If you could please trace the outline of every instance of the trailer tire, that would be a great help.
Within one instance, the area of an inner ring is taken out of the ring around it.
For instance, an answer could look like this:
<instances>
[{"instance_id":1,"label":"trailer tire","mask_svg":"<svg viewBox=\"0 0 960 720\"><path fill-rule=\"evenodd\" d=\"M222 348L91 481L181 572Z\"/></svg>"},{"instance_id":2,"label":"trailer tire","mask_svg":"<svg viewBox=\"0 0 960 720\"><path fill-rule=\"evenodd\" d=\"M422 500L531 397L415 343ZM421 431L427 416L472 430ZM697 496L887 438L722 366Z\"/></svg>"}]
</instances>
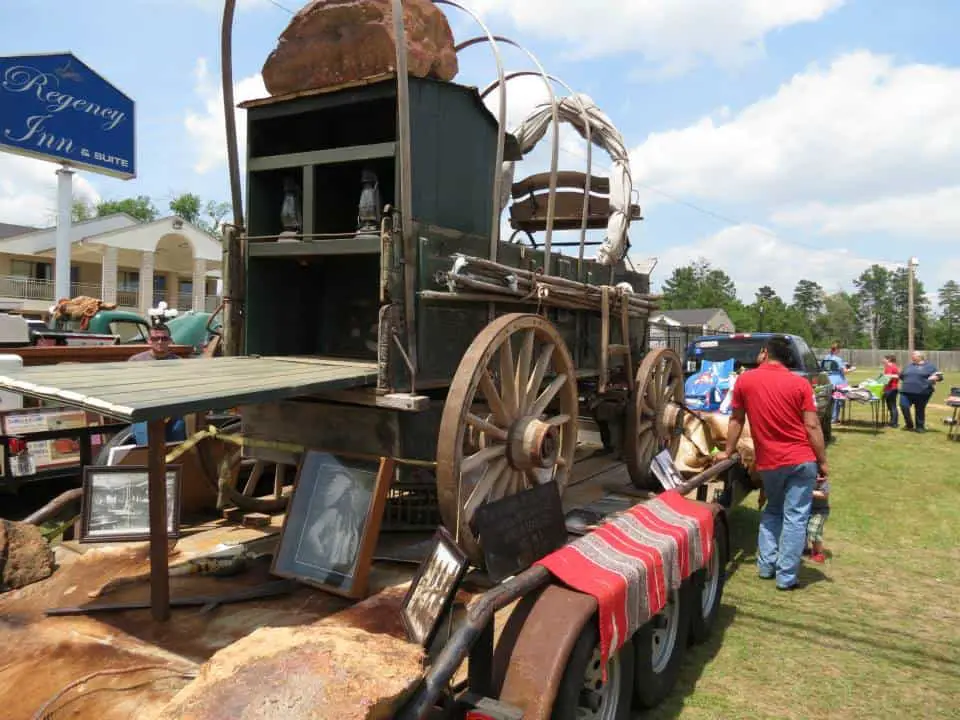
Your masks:
<instances>
[{"instance_id":1,"label":"trailer tire","mask_svg":"<svg viewBox=\"0 0 960 720\"><path fill-rule=\"evenodd\" d=\"M555 700L551 720L576 720L583 717L593 717L599 720L628 720L631 714L635 652L632 641L628 640L608 661L606 682L601 681L600 637L595 617L584 626L568 660ZM605 702L590 715L583 714L582 694L592 689L596 692L601 686L604 690Z\"/></svg>"},{"instance_id":2,"label":"trailer tire","mask_svg":"<svg viewBox=\"0 0 960 720\"><path fill-rule=\"evenodd\" d=\"M633 637L635 653L634 676L634 705L642 709L649 709L658 705L667 697L674 687L686 649L690 625L690 615L696 601L693 584L688 580L671 593L671 599L666 608L640 628ZM661 622L666 622L666 628L660 628Z\"/></svg>"},{"instance_id":3,"label":"trailer tire","mask_svg":"<svg viewBox=\"0 0 960 720\"><path fill-rule=\"evenodd\" d=\"M721 516L716 516L714 522L714 551L708 566L695 572L692 577L695 599L699 600L699 604L695 603L691 616L690 638L691 644L699 644L705 642L712 633L719 613L726 576L726 569L729 556L729 541L726 523Z\"/></svg>"}]
</instances>

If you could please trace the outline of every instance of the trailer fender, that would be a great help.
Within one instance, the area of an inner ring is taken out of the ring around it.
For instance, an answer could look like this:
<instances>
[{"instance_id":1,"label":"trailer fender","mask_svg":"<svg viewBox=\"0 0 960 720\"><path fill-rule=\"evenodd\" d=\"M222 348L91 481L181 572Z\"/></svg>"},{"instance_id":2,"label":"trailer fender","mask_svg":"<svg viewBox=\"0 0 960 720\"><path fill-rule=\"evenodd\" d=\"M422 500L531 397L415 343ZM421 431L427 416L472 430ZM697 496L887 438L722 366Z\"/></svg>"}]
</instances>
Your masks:
<instances>
[{"instance_id":1,"label":"trailer fender","mask_svg":"<svg viewBox=\"0 0 960 720\"><path fill-rule=\"evenodd\" d=\"M493 686L500 700L521 709L526 720L549 719L569 659L586 624L591 622L597 611L597 601L591 596L555 585L548 585L540 592L526 596L518 604L508 619L494 654Z\"/></svg>"}]
</instances>

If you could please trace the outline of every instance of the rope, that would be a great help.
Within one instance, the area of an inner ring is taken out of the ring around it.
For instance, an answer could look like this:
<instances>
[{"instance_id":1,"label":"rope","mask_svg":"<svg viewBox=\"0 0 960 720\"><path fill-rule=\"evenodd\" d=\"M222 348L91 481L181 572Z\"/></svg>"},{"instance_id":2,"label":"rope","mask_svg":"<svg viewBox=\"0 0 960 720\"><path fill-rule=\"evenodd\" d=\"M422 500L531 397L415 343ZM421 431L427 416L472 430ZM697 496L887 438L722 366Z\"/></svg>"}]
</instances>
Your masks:
<instances>
[{"instance_id":1,"label":"rope","mask_svg":"<svg viewBox=\"0 0 960 720\"><path fill-rule=\"evenodd\" d=\"M128 668L100 670L90 673L68 684L47 701L34 713L32 720L49 720L55 711L49 710L52 706L71 690L101 675L114 675L154 669L162 669L186 679L194 679L198 674L194 671L181 671L165 665L155 664L148 664Z\"/></svg>"},{"instance_id":2,"label":"rope","mask_svg":"<svg viewBox=\"0 0 960 720\"><path fill-rule=\"evenodd\" d=\"M376 461L381 459L380 455L350 451L334 450L326 450L321 448L307 447L299 444L251 438L224 432L214 426L210 426L205 430L199 431L183 442L166 456L166 462L171 463L196 446L203 440L209 438L219 440L243 447L252 447L275 450L295 454L304 454L308 449L348 457ZM393 457L393 461L398 464L427 468L435 468L437 463L432 461Z\"/></svg>"}]
</instances>

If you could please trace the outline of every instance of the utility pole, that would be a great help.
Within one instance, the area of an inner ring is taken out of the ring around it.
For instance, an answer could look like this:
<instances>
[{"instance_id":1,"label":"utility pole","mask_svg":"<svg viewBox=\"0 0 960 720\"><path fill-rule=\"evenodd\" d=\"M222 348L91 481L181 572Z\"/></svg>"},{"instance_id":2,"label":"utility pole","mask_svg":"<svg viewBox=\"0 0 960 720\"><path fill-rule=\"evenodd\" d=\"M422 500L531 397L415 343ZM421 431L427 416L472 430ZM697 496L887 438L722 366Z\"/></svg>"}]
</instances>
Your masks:
<instances>
[{"instance_id":1,"label":"utility pole","mask_svg":"<svg viewBox=\"0 0 960 720\"><path fill-rule=\"evenodd\" d=\"M914 309L915 305L914 290L914 286L915 270L919 263L916 257L911 257L908 263L908 351L911 355L915 349L915 316Z\"/></svg>"}]
</instances>

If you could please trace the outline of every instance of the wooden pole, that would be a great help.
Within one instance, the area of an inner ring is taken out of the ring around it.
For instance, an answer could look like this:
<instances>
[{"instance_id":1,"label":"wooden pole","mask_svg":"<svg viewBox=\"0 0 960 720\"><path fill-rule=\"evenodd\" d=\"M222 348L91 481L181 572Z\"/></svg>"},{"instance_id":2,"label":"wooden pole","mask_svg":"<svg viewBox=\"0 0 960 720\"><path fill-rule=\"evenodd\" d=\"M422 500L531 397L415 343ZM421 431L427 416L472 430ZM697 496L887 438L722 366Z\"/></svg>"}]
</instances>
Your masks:
<instances>
[{"instance_id":1,"label":"wooden pole","mask_svg":"<svg viewBox=\"0 0 960 720\"><path fill-rule=\"evenodd\" d=\"M908 351L911 355L915 349L915 309L914 284L915 268L918 263L915 257L911 257L908 263Z\"/></svg>"},{"instance_id":2,"label":"wooden pole","mask_svg":"<svg viewBox=\"0 0 960 720\"><path fill-rule=\"evenodd\" d=\"M150 563L151 609L154 620L160 622L167 621L170 616L170 602L168 556L167 500L166 493L166 442L165 421L161 419L148 421L148 492L150 531Z\"/></svg>"},{"instance_id":3,"label":"wooden pole","mask_svg":"<svg viewBox=\"0 0 960 720\"><path fill-rule=\"evenodd\" d=\"M243 251L243 233L237 228L227 225L224 229L224 285L223 289L224 305L224 336L223 355L228 356L237 356L242 353L243 343L243 316L245 292L245 261Z\"/></svg>"}]
</instances>

